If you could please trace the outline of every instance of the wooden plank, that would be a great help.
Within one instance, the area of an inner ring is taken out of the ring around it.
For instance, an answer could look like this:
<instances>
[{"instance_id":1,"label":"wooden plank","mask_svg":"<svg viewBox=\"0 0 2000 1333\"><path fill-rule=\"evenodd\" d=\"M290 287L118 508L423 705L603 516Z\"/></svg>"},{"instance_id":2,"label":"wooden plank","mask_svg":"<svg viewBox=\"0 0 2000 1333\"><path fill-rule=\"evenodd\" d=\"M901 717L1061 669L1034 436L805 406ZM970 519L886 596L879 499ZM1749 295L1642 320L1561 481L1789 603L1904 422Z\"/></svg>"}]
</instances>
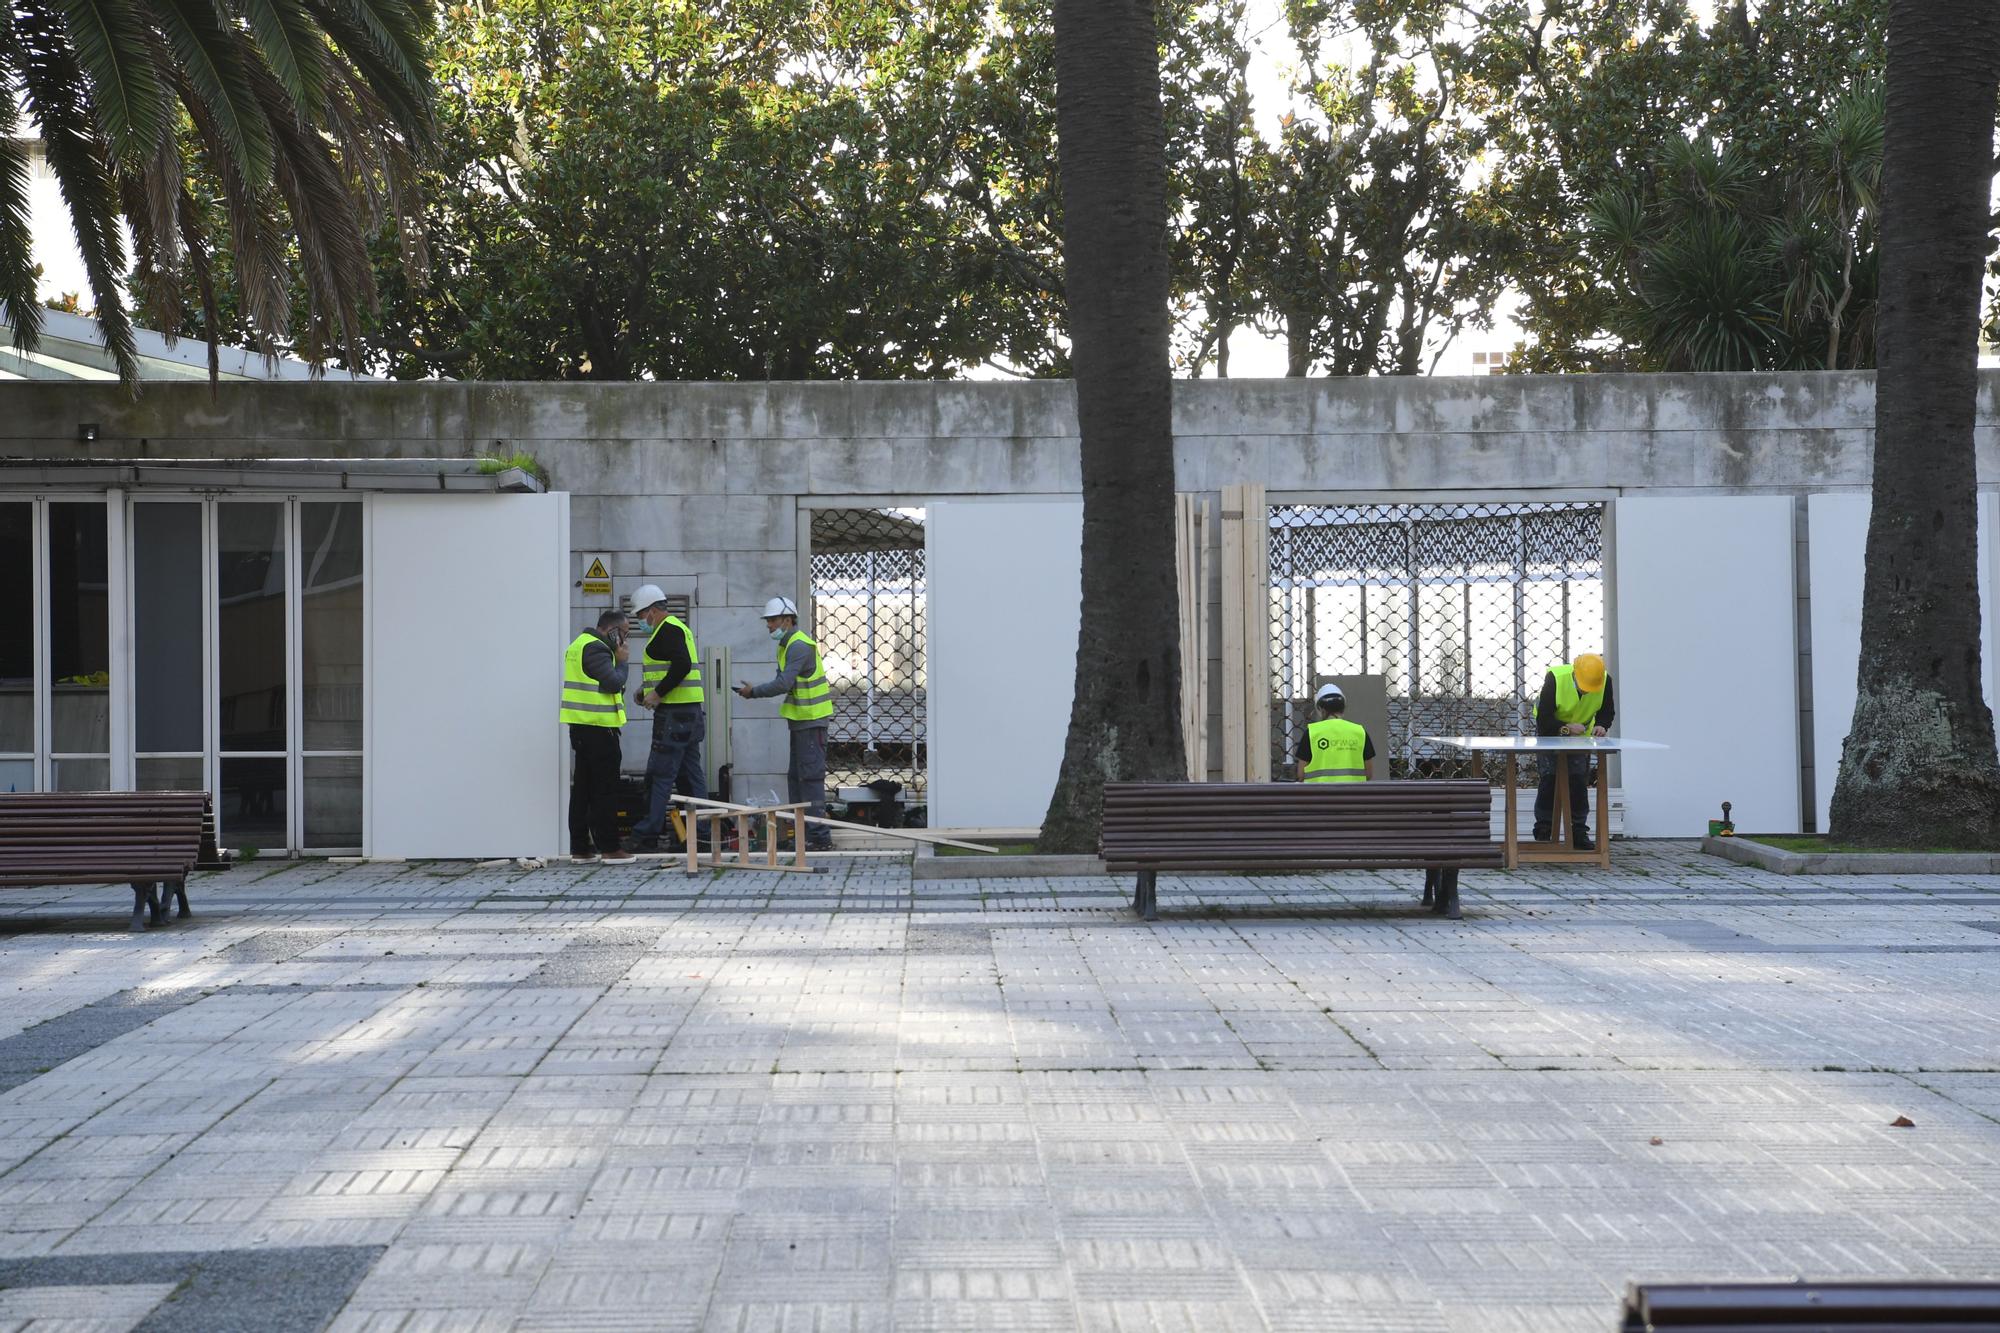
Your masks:
<instances>
[{"instance_id":1,"label":"wooden plank","mask_svg":"<svg viewBox=\"0 0 2000 1333\"><path fill-rule=\"evenodd\" d=\"M963 849L997 855L998 848L939 835L904 829L889 829L821 817L803 816L805 822L835 828L847 828L878 835L920 842L957 847ZM671 799L678 803L722 811L755 812L763 807L746 806L676 794ZM802 807L782 806L773 809L794 809Z\"/></svg>"},{"instance_id":2,"label":"wooden plank","mask_svg":"<svg viewBox=\"0 0 2000 1333\"><path fill-rule=\"evenodd\" d=\"M1266 782L1271 780L1271 713L1272 693L1270 671L1271 624L1269 577L1269 520L1265 486L1253 482L1242 487L1243 537L1242 547L1245 621L1243 637L1246 707L1245 723L1246 773L1249 781Z\"/></svg>"},{"instance_id":3,"label":"wooden plank","mask_svg":"<svg viewBox=\"0 0 2000 1333\"><path fill-rule=\"evenodd\" d=\"M1244 621L1244 486L1225 486L1222 493L1222 727L1222 771L1224 782L1241 782L1247 779L1245 736L1247 728L1243 631Z\"/></svg>"}]
</instances>

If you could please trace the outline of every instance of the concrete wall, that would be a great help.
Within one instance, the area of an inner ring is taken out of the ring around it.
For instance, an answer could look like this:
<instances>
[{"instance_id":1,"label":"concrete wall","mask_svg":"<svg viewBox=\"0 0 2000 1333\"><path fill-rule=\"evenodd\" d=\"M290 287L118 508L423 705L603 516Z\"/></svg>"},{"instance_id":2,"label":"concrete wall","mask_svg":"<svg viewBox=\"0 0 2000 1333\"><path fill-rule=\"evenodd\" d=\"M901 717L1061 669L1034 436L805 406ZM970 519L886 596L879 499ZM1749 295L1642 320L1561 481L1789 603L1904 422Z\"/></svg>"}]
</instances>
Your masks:
<instances>
[{"instance_id":1,"label":"concrete wall","mask_svg":"<svg viewBox=\"0 0 2000 1333\"><path fill-rule=\"evenodd\" d=\"M586 384L150 384L136 401L116 385L27 381L1 387L0 454L34 457L462 457L532 452L570 495L574 577L589 554L607 554L620 591L649 576L693 575L699 588L698 627L705 644L729 646L744 676L771 657L757 611L775 589L797 589L803 579L799 511L807 506L978 495L1071 496L1079 490L1072 387L1066 383ZM1873 409L1871 374L1516 377L1181 382L1175 399L1178 488L1212 493L1232 481L1263 481L1273 502L1319 499L1553 498L1838 492L1867 486ZM769 702L736 705L735 763L747 790L783 789L785 735ZM2000 372L1981 382L1980 476L2000 483ZM99 427L94 444L77 442L84 422ZM572 602L579 624L591 605L578 591Z\"/></svg>"}]
</instances>

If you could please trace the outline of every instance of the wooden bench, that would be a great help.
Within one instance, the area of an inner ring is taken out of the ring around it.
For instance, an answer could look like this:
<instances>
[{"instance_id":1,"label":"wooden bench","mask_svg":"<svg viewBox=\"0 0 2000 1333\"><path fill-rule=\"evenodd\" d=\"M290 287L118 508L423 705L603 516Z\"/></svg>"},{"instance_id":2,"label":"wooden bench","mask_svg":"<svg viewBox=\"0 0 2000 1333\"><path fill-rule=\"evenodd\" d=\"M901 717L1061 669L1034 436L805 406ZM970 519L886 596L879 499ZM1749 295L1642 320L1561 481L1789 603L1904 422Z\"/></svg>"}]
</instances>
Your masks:
<instances>
[{"instance_id":1,"label":"wooden bench","mask_svg":"<svg viewBox=\"0 0 2000 1333\"><path fill-rule=\"evenodd\" d=\"M167 898L175 901L178 919L190 916L185 881L195 866L216 861L212 846L204 848L204 838L213 839L209 795L203 792L0 793L0 887L34 887L68 884L129 883L135 893L131 929L164 923Z\"/></svg>"},{"instance_id":2,"label":"wooden bench","mask_svg":"<svg viewBox=\"0 0 2000 1333\"><path fill-rule=\"evenodd\" d=\"M2000 1328L2000 1282L1791 1282L1773 1283L1634 1284L1627 1289L1621 1333L1684 1330L1688 1333L1737 1333L1762 1328L1886 1333L1890 1330L1988 1330Z\"/></svg>"},{"instance_id":3,"label":"wooden bench","mask_svg":"<svg viewBox=\"0 0 2000 1333\"><path fill-rule=\"evenodd\" d=\"M1106 784L1100 848L1108 869L1137 874L1134 908L1148 920L1157 919L1156 885L1159 872L1216 871L1260 872L1409 868L1426 870L1423 904L1446 917L1459 917L1458 872L1464 869L1503 867L1503 848L1490 837L1491 787L1480 780L1339 783L1177 784Z\"/></svg>"}]
</instances>

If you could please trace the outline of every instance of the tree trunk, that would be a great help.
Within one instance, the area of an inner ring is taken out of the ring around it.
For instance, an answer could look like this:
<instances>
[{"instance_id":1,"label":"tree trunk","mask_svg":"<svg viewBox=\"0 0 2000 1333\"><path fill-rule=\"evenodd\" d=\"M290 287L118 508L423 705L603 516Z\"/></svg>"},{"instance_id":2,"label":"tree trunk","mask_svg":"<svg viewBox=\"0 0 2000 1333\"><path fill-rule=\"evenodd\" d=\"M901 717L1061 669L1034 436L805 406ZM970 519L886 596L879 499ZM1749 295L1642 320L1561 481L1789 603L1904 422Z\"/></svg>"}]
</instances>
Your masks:
<instances>
[{"instance_id":1,"label":"tree trunk","mask_svg":"<svg viewBox=\"0 0 2000 1333\"><path fill-rule=\"evenodd\" d=\"M1830 834L1839 841L1874 845L1992 847L2000 844L2000 777L1992 718L1982 691L1974 451L1978 308L1987 253L1996 97L2000 97L2000 7L1988 0L1891 0L1888 10L1887 112L1883 153L1873 504L1867 546L1857 704L1833 799Z\"/></svg>"},{"instance_id":2,"label":"tree trunk","mask_svg":"<svg viewBox=\"0 0 2000 1333\"><path fill-rule=\"evenodd\" d=\"M1060 777L1044 820L1040 846L1045 851L1084 852L1096 850L1105 781L1183 779L1172 449L1167 183L1155 13L1151 0L1056 0L1054 11L1060 185L1064 202L1064 262L1081 451L1083 510L1080 625L1072 715Z\"/></svg>"}]
</instances>

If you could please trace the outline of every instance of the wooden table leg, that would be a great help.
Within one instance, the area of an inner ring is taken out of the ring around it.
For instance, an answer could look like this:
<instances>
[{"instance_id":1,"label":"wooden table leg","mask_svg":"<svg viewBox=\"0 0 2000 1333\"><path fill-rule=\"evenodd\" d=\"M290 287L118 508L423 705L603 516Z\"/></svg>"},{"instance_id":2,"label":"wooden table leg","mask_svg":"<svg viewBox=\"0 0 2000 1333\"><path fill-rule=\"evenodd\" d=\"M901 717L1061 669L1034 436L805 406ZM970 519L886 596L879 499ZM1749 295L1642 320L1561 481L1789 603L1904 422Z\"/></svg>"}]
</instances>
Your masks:
<instances>
[{"instance_id":1,"label":"wooden table leg","mask_svg":"<svg viewBox=\"0 0 2000 1333\"><path fill-rule=\"evenodd\" d=\"M802 810L793 810L794 867L801 869L808 867L805 818Z\"/></svg>"},{"instance_id":2,"label":"wooden table leg","mask_svg":"<svg viewBox=\"0 0 2000 1333\"><path fill-rule=\"evenodd\" d=\"M686 873L690 875L698 873L699 861L699 840L702 823L702 812L691 809L687 822L684 847L686 859Z\"/></svg>"},{"instance_id":3,"label":"wooden table leg","mask_svg":"<svg viewBox=\"0 0 2000 1333\"><path fill-rule=\"evenodd\" d=\"M776 815L766 814L763 819L767 844L767 854L766 863L769 868L775 869L778 865L779 820Z\"/></svg>"},{"instance_id":4,"label":"wooden table leg","mask_svg":"<svg viewBox=\"0 0 2000 1333\"><path fill-rule=\"evenodd\" d=\"M1598 762L1597 780L1596 840L1599 866L1608 870L1611 864L1608 818L1608 756L1600 755Z\"/></svg>"},{"instance_id":5,"label":"wooden table leg","mask_svg":"<svg viewBox=\"0 0 2000 1333\"><path fill-rule=\"evenodd\" d=\"M1517 755L1510 750L1505 757L1505 784L1503 844L1503 858L1506 868L1510 870L1518 868L1519 861L1518 832Z\"/></svg>"},{"instance_id":6,"label":"wooden table leg","mask_svg":"<svg viewBox=\"0 0 2000 1333\"><path fill-rule=\"evenodd\" d=\"M1569 847L1571 832L1569 781L1570 754L1558 751L1553 756L1556 768L1550 835L1551 846L1559 849Z\"/></svg>"}]
</instances>

